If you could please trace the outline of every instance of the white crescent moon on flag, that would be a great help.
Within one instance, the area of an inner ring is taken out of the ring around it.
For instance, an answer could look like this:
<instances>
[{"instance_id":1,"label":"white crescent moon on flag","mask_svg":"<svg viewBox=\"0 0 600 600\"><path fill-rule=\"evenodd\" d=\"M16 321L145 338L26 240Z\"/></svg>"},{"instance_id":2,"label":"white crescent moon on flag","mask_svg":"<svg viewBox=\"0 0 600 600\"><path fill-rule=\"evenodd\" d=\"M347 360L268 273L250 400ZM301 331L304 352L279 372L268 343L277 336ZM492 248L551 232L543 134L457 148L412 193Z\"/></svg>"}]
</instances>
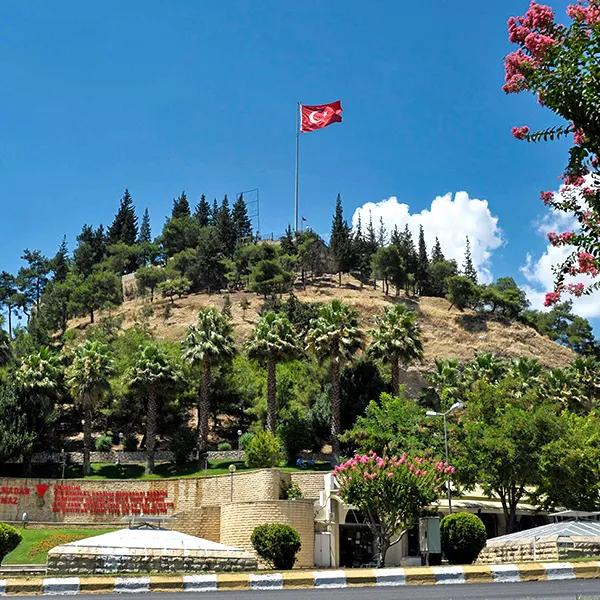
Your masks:
<instances>
[{"instance_id":1,"label":"white crescent moon on flag","mask_svg":"<svg viewBox=\"0 0 600 600\"><path fill-rule=\"evenodd\" d=\"M314 124L319 124L325 120L329 117L329 113L333 111L328 107L321 111L312 111L308 116L310 122Z\"/></svg>"}]
</instances>

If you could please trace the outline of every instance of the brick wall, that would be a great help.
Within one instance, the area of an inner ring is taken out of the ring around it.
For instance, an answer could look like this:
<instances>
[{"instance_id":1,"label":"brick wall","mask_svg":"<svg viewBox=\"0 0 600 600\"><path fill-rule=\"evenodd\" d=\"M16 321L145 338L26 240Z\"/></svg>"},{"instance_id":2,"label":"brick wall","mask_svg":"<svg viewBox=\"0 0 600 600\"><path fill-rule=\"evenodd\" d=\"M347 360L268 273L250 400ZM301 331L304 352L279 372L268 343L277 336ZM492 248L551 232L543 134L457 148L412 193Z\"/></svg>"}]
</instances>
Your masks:
<instances>
[{"instance_id":1,"label":"brick wall","mask_svg":"<svg viewBox=\"0 0 600 600\"><path fill-rule=\"evenodd\" d=\"M324 490L324 478L327 473L321 472L292 472L290 475L292 482L296 483L302 492L304 498L315 500L319 498L319 492Z\"/></svg>"},{"instance_id":2,"label":"brick wall","mask_svg":"<svg viewBox=\"0 0 600 600\"><path fill-rule=\"evenodd\" d=\"M314 563L314 504L312 500L303 500L289 501L281 500L279 501L261 501L229 504L221 506L221 524L220 539L221 543L254 552L250 540L252 532L256 526L266 523L285 523L295 528L300 534L302 545L295 567L312 567Z\"/></svg>"}]
</instances>

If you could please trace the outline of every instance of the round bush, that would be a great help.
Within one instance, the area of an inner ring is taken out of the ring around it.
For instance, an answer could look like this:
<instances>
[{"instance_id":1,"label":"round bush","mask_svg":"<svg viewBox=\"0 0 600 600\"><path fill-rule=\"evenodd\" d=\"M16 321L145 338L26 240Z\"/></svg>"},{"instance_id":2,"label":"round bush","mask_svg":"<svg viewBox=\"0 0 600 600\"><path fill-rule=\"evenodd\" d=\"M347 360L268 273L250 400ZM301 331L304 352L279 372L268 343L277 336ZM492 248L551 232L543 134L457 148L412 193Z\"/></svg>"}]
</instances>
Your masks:
<instances>
[{"instance_id":1,"label":"round bush","mask_svg":"<svg viewBox=\"0 0 600 600\"><path fill-rule=\"evenodd\" d=\"M479 553L485 545L486 541L486 530L484 525L480 518L471 513L463 512L450 514L443 518L440 525L441 535L442 550L450 564L470 564L476 559Z\"/></svg>"},{"instance_id":2,"label":"round bush","mask_svg":"<svg viewBox=\"0 0 600 600\"><path fill-rule=\"evenodd\" d=\"M113 441L112 434L106 433L96 438L95 443L95 447L97 451L102 452L107 452L111 451L113 445Z\"/></svg>"},{"instance_id":3,"label":"round bush","mask_svg":"<svg viewBox=\"0 0 600 600\"><path fill-rule=\"evenodd\" d=\"M288 525L279 523L259 525L254 530L251 537L251 542L255 550L259 556L272 567L279 570L291 569L296 561L296 556L301 547L301 542L299 533L293 528Z\"/></svg>"},{"instance_id":4,"label":"round bush","mask_svg":"<svg viewBox=\"0 0 600 600\"><path fill-rule=\"evenodd\" d=\"M247 466L251 468L270 468L278 465L285 460L285 453L280 439L269 431L261 431L256 434L252 438L245 449L246 461Z\"/></svg>"},{"instance_id":5,"label":"round bush","mask_svg":"<svg viewBox=\"0 0 600 600\"><path fill-rule=\"evenodd\" d=\"M22 539L21 535L14 527L0 522L0 564L4 558L18 546Z\"/></svg>"},{"instance_id":6,"label":"round bush","mask_svg":"<svg viewBox=\"0 0 600 600\"><path fill-rule=\"evenodd\" d=\"M228 442L220 442L217 447L218 451L224 452L227 451L231 451L232 449L232 447L230 443Z\"/></svg>"}]
</instances>

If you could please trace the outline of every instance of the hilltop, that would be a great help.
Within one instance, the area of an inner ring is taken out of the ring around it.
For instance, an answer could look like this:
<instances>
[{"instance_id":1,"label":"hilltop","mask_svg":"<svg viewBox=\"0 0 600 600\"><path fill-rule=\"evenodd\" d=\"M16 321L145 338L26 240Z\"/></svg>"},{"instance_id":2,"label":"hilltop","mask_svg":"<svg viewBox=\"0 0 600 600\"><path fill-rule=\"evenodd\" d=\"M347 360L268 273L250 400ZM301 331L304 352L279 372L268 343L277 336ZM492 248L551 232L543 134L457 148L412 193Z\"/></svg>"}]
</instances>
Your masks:
<instances>
[{"instance_id":1,"label":"hilltop","mask_svg":"<svg viewBox=\"0 0 600 600\"><path fill-rule=\"evenodd\" d=\"M325 276L303 289L301 285L296 285L294 293L301 302L325 303L334 299L339 299L355 307L359 314L359 323L365 332L374 327L376 316L382 313L384 307L396 302L403 302L417 310L424 343L424 362L411 369L413 375L406 384L420 387L419 374L431 368L435 359L454 358L464 362L472 360L476 352L489 352L506 357L522 357L535 358L548 367L564 367L576 357L575 353L540 334L533 328L518 321L484 314L468 309L460 311L450 305L446 299L437 297L386 296L380 288L361 287L359 281L344 274L340 288L336 276ZM210 304L222 309L227 293L195 293L177 299L169 308L170 300L157 297L151 304L147 299L137 298L126 300L118 307L111 309L110 315L117 318L123 329L133 327L143 313L150 331L158 339L177 341L183 339L187 327L195 321L198 310ZM254 293L241 291L228 293L231 303L231 312L235 335L240 345L248 338L255 324L264 301L263 297ZM90 322L86 317L70 321L70 329L85 330ZM240 304L243 298L250 302L244 314ZM107 314L100 312L99 319Z\"/></svg>"}]
</instances>

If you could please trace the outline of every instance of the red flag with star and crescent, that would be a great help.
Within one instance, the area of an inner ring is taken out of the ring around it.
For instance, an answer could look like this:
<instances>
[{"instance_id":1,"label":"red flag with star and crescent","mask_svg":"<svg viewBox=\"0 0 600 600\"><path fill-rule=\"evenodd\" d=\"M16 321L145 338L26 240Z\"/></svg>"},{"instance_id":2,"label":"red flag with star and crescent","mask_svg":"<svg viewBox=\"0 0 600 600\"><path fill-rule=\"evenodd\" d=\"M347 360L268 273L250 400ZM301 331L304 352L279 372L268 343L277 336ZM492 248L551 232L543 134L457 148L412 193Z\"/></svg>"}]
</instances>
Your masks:
<instances>
[{"instance_id":1,"label":"red flag with star and crescent","mask_svg":"<svg viewBox=\"0 0 600 600\"><path fill-rule=\"evenodd\" d=\"M326 104L320 105L300 105L300 114L301 118L300 129L301 132L311 132L325 127L333 123L342 121L342 113L343 111L340 100Z\"/></svg>"}]
</instances>

